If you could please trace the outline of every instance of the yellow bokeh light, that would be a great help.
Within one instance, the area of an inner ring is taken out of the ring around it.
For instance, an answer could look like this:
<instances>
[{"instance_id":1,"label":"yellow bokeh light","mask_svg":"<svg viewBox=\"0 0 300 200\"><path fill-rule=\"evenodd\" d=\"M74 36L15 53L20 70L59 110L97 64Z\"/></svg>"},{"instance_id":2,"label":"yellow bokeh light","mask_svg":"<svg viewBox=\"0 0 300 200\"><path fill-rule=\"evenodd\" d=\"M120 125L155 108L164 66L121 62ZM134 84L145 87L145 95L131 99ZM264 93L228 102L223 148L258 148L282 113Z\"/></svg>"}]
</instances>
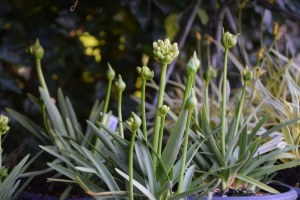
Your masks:
<instances>
[{"instance_id":1,"label":"yellow bokeh light","mask_svg":"<svg viewBox=\"0 0 300 200\"><path fill-rule=\"evenodd\" d=\"M86 72L83 72L82 76L85 78L89 78L90 73L88 71L84 71Z\"/></svg>"},{"instance_id":2,"label":"yellow bokeh light","mask_svg":"<svg viewBox=\"0 0 300 200\"><path fill-rule=\"evenodd\" d=\"M136 80L135 87L137 88L141 88L142 84L142 78L140 77L139 76Z\"/></svg>"},{"instance_id":3,"label":"yellow bokeh light","mask_svg":"<svg viewBox=\"0 0 300 200\"><path fill-rule=\"evenodd\" d=\"M83 34L79 36L79 40L82 42L83 46L88 47L94 47L99 45L99 39L98 41L96 37L91 35L87 32L84 32Z\"/></svg>"},{"instance_id":4,"label":"yellow bokeh light","mask_svg":"<svg viewBox=\"0 0 300 200\"><path fill-rule=\"evenodd\" d=\"M102 31L102 29L99 33L100 36L103 37L106 35L105 31Z\"/></svg>"},{"instance_id":5,"label":"yellow bokeh light","mask_svg":"<svg viewBox=\"0 0 300 200\"><path fill-rule=\"evenodd\" d=\"M93 55L93 48L92 47L88 47L87 49L86 47L85 54L89 56Z\"/></svg>"},{"instance_id":6,"label":"yellow bokeh light","mask_svg":"<svg viewBox=\"0 0 300 200\"><path fill-rule=\"evenodd\" d=\"M76 33L76 35L81 35L82 31L81 30L77 30Z\"/></svg>"},{"instance_id":7,"label":"yellow bokeh light","mask_svg":"<svg viewBox=\"0 0 300 200\"><path fill-rule=\"evenodd\" d=\"M12 26L11 25L10 23L6 23L5 28L8 29Z\"/></svg>"},{"instance_id":8,"label":"yellow bokeh light","mask_svg":"<svg viewBox=\"0 0 300 200\"><path fill-rule=\"evenodd\" d=\"M125 46L123 44L119 44L118 47L120 51L121 51L125 50Z\"/></svg>"},{"instance_id":9,"label":"yellow bokeh light","mask_svg":"<svg viewBox=\"0 0 300 200\"><path fill-rule=\"evenodd\" d=\"M124 43L126 41L125 37L121 36L123 37L120 37L119 41L122 43Z\"/></svg>"},{"instance_id":10,"label":"yellow bokeh light","mask_svg":"<svg viewBox=\"0 0 300 200\"><path fill-rule=\"evenodd\" d=\"M134 94L134 96L138 97L136 98L141 98L141 91L135 91Z\"/></svg>"},{"instance_id":11,"label":"yellow bokeh light","mask_svg":"<svg viewBox=\"0 0 300 200\"><path fill-rule=\"evenodd\" d=\"M91 15L87 15L86 18L87 20L91 20L92 18L92 16Z\"/></svg>"},{"instance_id":12,"label":"yellow bokeh light","mask_svg":"<svg viewBox=\"0 0 300 200\"><path fill-rule=\"evenodd\" d=\"M52 77L53 80L58 80L58 76L55 74L53 74Z\"/></svg>"}]
</instances>

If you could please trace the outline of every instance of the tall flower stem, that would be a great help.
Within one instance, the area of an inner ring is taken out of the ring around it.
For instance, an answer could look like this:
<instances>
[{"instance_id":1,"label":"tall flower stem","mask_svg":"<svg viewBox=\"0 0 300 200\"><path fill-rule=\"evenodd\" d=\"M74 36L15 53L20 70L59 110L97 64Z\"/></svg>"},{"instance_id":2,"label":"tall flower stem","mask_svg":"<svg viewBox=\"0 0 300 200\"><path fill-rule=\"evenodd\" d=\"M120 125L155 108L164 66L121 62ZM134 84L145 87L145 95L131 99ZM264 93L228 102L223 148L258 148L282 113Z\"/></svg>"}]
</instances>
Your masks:
<instances>
[{"instance_id":1,"label":"tall flower stem","mask_svg":"<svg viewBox=\"0 0 300 200\"><path fill-rule=\"evenodd\" d=\"M134 144L135 140L136 130L133 130L133 132L131 138L129 153L129 196L130 200L134 200L133 191L133 156Z\"/></svg>"},{"instance_id":2,"label":"tall flower stem","mask_svg":"<svg viewBox=\"0 0 300 200\"><path fill-rule=\"evenodd\" d=\"M111 88L112 82L113 81L109 80L108 85L106 96L102 112L102 115L100 117L100 123L103 123L105 118L105 115L107 111L110 95ZM96 141L94 147L95 145L96 150L97 149L100 142L100 139L97 137ZM97 152L94 148L94 152L92 153L96 154ZM100 130L102 129L100 128L99 128Z\"/></svg>"},{"instance_id":3,"label":"tall flower stem","mask_svg":"<svg viewBox=\"0 0 300 200\"><path fill-rule=\"evenodd\" d=\"M205 100L205 104L207 115L208 122L210 120L210 116L209 112L210 114L209 107L209 94L208 96L209 90L209 81L206 81L205 86L205 95L204 93L205 97L204 96Z\"/></svg>"},{"instance_id":4,"label":"tall flower stem","mask_svg":"<svg viewBox=\"0 0 300 200\"><path fill-rule=\"evenodd\" d=\"M236 117L236 121L233 134L233 138L236 135L238 130L240 118L241 118L242 109L245 95L247 83L247 81L245 81L244 84L242 93L238 108Z\"/></svg>"},{"instance_id":5,"label":"tall flower stem","mask_svg":"<svg viewBox=\"0 0 300 200\"><path fill-rule=\"evenodd\" d=\"M238 27L240 35L239 35L242 48L245 62L247 66L248 65L249 67L248 61L246 55L246 51L242 37L242 33L241 22L242 11L244 7L244 4L246 1L239 7L238 21L239 25Z\"/></svg>"},{"instance_id":6,"label":"tall flower stem","mask_svg":"<svg viewBox=\"0 0 300 200\"><path fill-rule=\"evenodd\" d=\"M124 137L123 124L121 123L122 119L122 107L121 109L122 103L122 93L120 90L118 93L118 117L120 121L119 122L119 129L120 135L123 139Z\"/></svg>"},{"instance_id":7,"label":"tall flower stem","mask_svg":"<svg viewBox=\"0 0 300 200\"><path fill-rule=\"evenodd\" d=\"M37 73L40 83L42 87L46 92L50 97L49 93L46 83L44 79L43 73L41 67L41 59L36 58L36 63Z\"/></svg>"},{"instance_id":8,"label":"tall flower stem","mask_svg":"<svg viewBox=\"0 0 300 200\"><path fill-rule=\"evenodd\" d=\"M212 65L211 64L210 51L210 43L208 43L207 46L207 52L208 66Z\"/></svg>"},{"instance_id":9,"label":"tall flower stem","mask_svg":"<svg viewBox=\"0 0 300 200\"><path fill-rule=\"evenodd\" d=\"M183 100L182 104L182 108L183 108L186 101L190 95L191 85L193 80L191 79L193 79L192 75L188 75L187 80L186 87Z\"/></svg>"},{"instance_id":10,"label":"tall flower stem","mask_svg":"<svg viewBox=\"0 0 300 200\"><path fill-rule=\"evenodd\" d=\"M145 103L145 95L146 81L144 78L142 81L142 88L141 101L142 113L142 117L143 133L145 138L147 139L147 131L146 118Z\"/></svg>"},{"instance_id":11,"label":"tall flower stem","mask_svg":"<svg viewBox=\"0 0 300 200\"><path fill-rule=\"evenodd\" d=\"M200 61L201 61L201 40L197 40L197 55ZM202 63L200 63L199 70L199 74L202 80Z\"/></svg>"},{"instance_id":12,"label":"tall flower stem","mask_svg":"<svg viewBox=\"0 0 300 200\"><path fill-rule=\"evenodd\" d=\"M226 90L227 72L227 62L228 48L225 48L224 60L223 77L223 83L222 100L222 105L221 122L221 152L224 157L225 155L225 124L226 106Z\"/></svg>"},{"instance_id":13,"label":"tall flower stem","mask_svg":"<svg viewBox=\"0 0 300 200\"><path fill-rule=\"evenodd\" d=\"M165 116L163 116L161 117L161 121L160 134L159 139L158 154L159 158L161 158L162 144L163 136L164 124L165 120Z\"/></svg>"},{"instance_id":14,"label":"tall flower stem","mask_svg":"<svg viewBox=\"0 0 300 200\"><path fill-rule=\"evenodd\" d=\"M154 153L152 150L151 154L154 168L155 166L156 168L157 159L155 155L156 152L157 154L158 146L159 133L160 125L160 120L161 118L156 112L154 122L153 138L152 145L153 143L153 148L155 151ZM162 107L163 102L165 86L165 79L166 75L167 65L168 64L164 63L162 65L160 77L160 81L158 98L157 103L156 109L160 108L161 105Z\"/></svg>"},{"instance_id":15,"label":"tall flower stem","mask_svg":"<svg viewBox=\"0 0 300 200\"><path fill-rule=\"evenodd\" d=\"M280 53L279 50L276 39L274 41L275 48L278 53ZM280 57L278 55L278 65L280 69L281 67Z\"/></svg>"},{"instance_id":16,"label":"tall flower stem","mask_svg":"<svg viewBox=\"0 0 300 200\"><path fill-rule=\"evenodd\" d=\"M185 168L186 155L188 142L189 128L191 117L191 110L188 111L188 116L186 126L184 138L183 150L181 161L181 165L179 178L179 182L177 192L177 194L180 194L182 188L183 182L183 180Z\"/></svg>"},{"instance_id":17,"label":"tall flower stem","mask_svg":"<svg viewBox=\"0 0 300 200\"><path fill-rule=\"evenodd\" d=\"M265 14L266 9L264 9L262 16L260 30L260 43L262 49L263 47L263 28L264 22L263 22Z\"/></svg>"},{"instance_id":18,"label":"tall flower stem","mask_svg":"<svg viewBox=\"0 0 300 200\"><path fill-rule=\"evenodd\" d=\"M198 126L199 122L198 117L198 113L197 106L194 108L194 124L195 122ZM196 74L196 72L193 78L193 88L195 88L195 84Z\"/></svg>"}]
</instances>

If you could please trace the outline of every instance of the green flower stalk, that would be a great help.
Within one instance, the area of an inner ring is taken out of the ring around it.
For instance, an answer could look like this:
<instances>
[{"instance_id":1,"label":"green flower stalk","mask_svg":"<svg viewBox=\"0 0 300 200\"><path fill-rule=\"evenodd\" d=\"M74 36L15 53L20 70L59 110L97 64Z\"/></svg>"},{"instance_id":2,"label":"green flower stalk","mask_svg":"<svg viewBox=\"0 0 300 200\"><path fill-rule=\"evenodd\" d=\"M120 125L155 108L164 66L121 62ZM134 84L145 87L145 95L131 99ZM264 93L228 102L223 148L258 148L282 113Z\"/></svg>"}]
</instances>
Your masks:
<instances>
[{"instance_id":1,"label":"green flower stalk","mask_svg":"<svg viewBox=\"0 0 300 200\"><path fill-rule=\"evenodd\" d=\"M241 98L239 103L238 108L236 115L236 122L234 127L233 136L234 138L237 133L239 125L242 112L243 102L244 102L245 94L246 90L247 82L248 81L253 79L253 71L250 71L247 65L245 69L243 72L244 85L243 88ZM227 165L228 160L225 160L225 161ZM239 147L242 148L242 147L243 146Z\"/></svg>"},{"instance_id":2,"label":"green flower stalk","mask_svg":"<svg viewBox=\"0 0 300 200\"><path fill-rule=\"evenodd\" d=\"M186 158L187 149L189 132L189 127L191 119L191 113L193 109L197 106L197 98L196 100L194 89L192 89L191 94L191 95L187 100L185 106L186 109L188 109L188 115L184 137L183 152L182 150L181 166L180 171L178 188L177 193L178 194L180 193L182 188L184 175Z\"/></svg>"},{"instance_id":3,"label":"green flower stalk","mask_svg":"<svg viewBox=\"0 0 300 200\"><path fill-rule=\"evenodd\" d=\"M196 64L195 63L193 58L191 57L185 68L185 71L188 76L187 79L186 87L184 96L182 104L182 106L183 108L185 104L187 99L190 95L191 89L192 88L194 75L196 74L197 68Z\"/></svg>"},{"instance_id":4,"label":"green flower stalk","mask_svg":"<svg viewBox=\"0 0 300 200\"><path fill-rule=\"evenodd\" d=\"M145 97L146 81L147 81L151 80L154 76L154 72L150 70L147 66L143 66L142 68L138 67L137 66L137 71L140 76L142 79L142 86L141 103L142 110L143 132L144 136L147 140L147 130L146 119L145 102Z\"/></svg>"},{"instance_id":5,"label":"green flower stalk","mask_svg":"<svg viewBox=\"0 0 300 200\"><path fill-rule=\"evenodd\" d=\"M119 75L117 80L116 80L115 84L118 90L118 117L120 121L119 122L119 129L120 135L123 139L124 137L123 124L121 123L122 119L122 108L121 110L122 102L122 92L125 90L126 86L125 82L122 79L121 75Z\"/></svg>"},{"instance_id":6,"label":"green flower stalk","mask_svg":"<svg viewBox=\"0 0 300 200\"><path fill-rule=\"evenodd\" d=\"M159 141L158 152L158 156L161 157L162 145L163 136L164 124L165 120L165 116L169 111L170 109L171 108L165 105L162 105L157 111L159 116L161 117L161 125L160 130Z\"/></svg>"},{"instance_id":7,"label":"green flower stalk","mask_svg":"<svg viewBox=\"0 0 300 200\"><path fill-rule=\"evenodd\" d=\"M199 60L201 60L201 35L197 30L196 32L197 46L197 51ZM200 62L199 70L199 74L202 79L202 67Z\"/></svg>"},{"instance_id":8,"label":"green flower stalk","mask_svg":"<svg viewBox=\"0 0 300 200\"><path fill-rule=\"evenodd\" d=\"M193 60L196 66L197 70L200 68L201 64L201 62L198 57L196 53L196 51L194 51L193 56ZM194 112L194 122L198 124L198 112L197 107L195 107ZM196 72L193 77L193 85L194 89L196 85L195 78L196 80ZM202 72L202 69L200 69L200 72Z\"/></svg>"},{"instance_id":9,"label":"green flower stalk","mask_svg":"<svg viewBox=\"0 0 300 200\"><path fill-rule=\"evenodd\" d=\"M31 54L35 57L36 61L36 65L38 77L42 88L46 91L49 96L49 94L48 89L46 83L44 79L43 73L41 67L41 59L43 58L44 54L44 50L42 46L40 45L39 40L38 38L37 38L34 44L27 48L26 51L26 52Z\"/></svg>"},{"instance_id":10,"label":"green flower stalk","mask_svg":"<svg viewBox=\"0 0 300 200\"><path fill-rule=\"evenodd\" d=\"M109 100L111 88L112 82L115 76L115 72L112 68L110 64L108 62L108 70L106 71L106 75L108 79L109 80L108 85L106 96L103 109L102 111L102 115L101 115L99 120L102 124L104 122L105 116L105 115L107 111ZM96 141L95 145L94 145L97 150L100 141L98 137L96 140ZM94 154L98 153L96 152L98 151L94 150ZM99 129L101 129L100 127Z\"/></svg>"},{"instance_id":11,"label":"green flower stalk","mask_svg":"<svg viewBox=\"0 0 300 200\"><path fill-rule=\"evenodd\" d=\"M209 84L210 80L211 80L217 77L217 70L213 69L212 65L211 67L210 65L204 73L203 77L206 82L205 87L205 95L204 93L205 104L207 117L208 121L210 119L209 102Z\"/></svg>"},{"instance_id":12,"label":"green flower stalk","mask_svg":"<svg viewBox=\"0 0 300 200\"><path fill-rule=\"evenodd\" d=\"M154 52L153 50L154 55L154 59L158 62L162 64L160 79L159 91L156 108L157 110L163 104L163 100L165 87L165 79L166 75L167 65L171 63L175 57L177 57L179 53L177 43L171 44L169 39L168 38L163 41L162 40L158 40L158 42L154 42L153 44ZM156 162L157 160L155 154L158 150L159 131L160 127L160 119L161 117L156 113L154 121L153 140L152 142L154 151L151 152L152 162L153 160L153 165L156 166Z\"/></svg>"},{"instance_id":13,"label":"green flower stalk","mask_svg":"<svg viewBox=\"0 0 300 200\"><path fill-rule=\"evenodd\" d=\"M134 145L136 133L139 128L140 127L142 122L140 118L133 112L132 113L130 117L127 122L128 127L131 129L132 129L132 133L130 145L129 154L129 198L130 200L134 200L133 191L133 155Z\"/></svg>"},{"instance_id":14,"label":"green flower stalk","mask_svg":"<svg viewBox=\"0 0 300 200\"><path fill-rule=\"evenodd\" d=\"M9 121L9 118L3 115L0 115L0 184L1 182L2 177L7 177L7 172L5 168L2 168L2 134L4 134L9 131L10 127L7 125Z\"/></svg>"},{"instance_id":15,"label":"green flower stalk","mask_svg":"<svg viewBox=\"0 0 300 200\"><path fill-rule=\"evenodd\" d=\"M225 124L226 106L226 90L227 72L227 63L228 49L236 45L237 41L237 36L240 34L236 35L232 35L231 33L227 32L224 33L224 28L223 30L223 34L221 40L222 45L225 47L224 59L223 78L223 83L222 100L222 104L221 123L221 152L224 157L225 155Z\"/></svg>"}]
</instances>

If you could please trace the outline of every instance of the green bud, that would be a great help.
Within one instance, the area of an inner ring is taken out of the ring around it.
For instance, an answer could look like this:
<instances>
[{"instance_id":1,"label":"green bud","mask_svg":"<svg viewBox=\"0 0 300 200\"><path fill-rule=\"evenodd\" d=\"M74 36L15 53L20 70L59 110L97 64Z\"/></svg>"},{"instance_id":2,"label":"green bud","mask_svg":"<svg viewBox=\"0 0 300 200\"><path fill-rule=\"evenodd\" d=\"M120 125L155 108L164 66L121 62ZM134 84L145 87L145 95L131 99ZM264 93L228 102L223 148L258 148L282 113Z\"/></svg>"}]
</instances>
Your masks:
<instances>
[{"instance_id":1,"label":"green bud","mask_svg":"<svg viewBox=\"0 0 300 200\"><path fill-rule=\"evenodd\" d=\"M112 68L110 64L108 62L108 70L106 71L106 75L109 80L112 81L113 80L115 76L115 72Z\"/></svg>"},{"instance_id":2,"label":"green bud","mask_svg":"<svg viewBox=\"0 0 300 200\"><path fill-rule=\"evenodd\" d=\"M139 117L133 112L132 112L130 117L127 122L128 127L133 130L138 130L141 125L142 121L141 121L140 117Z\"/></svg>"},{"instance_id":3,"label":"green bud","mask_svg":"<svg viewBox=\"0 0 300 200\"><path fill-rule=\"evenodd\" d=\"M185 105L188 110L191 111L197 106L197 100L195 96L195 92L193 88L192 87L191 94L191 95L187 100Z\"/></svg>"},{"instance_id":4,"label":"green bud","mask_svg":"<svg viewBox=\"0 0 300 200\"><path fill-rule=\"evenodd\" d=\"M228 49L236 45L237 41L237 36L238 38L239 34L235 35L232 34L228 32L228 31L224 33L224 29L223 27L223 32L221 40L222 45L226 48Z\"/></svg>"},{"instance_id":5,"label":"green bud","mask_svg":"<svg viewBox=\"0 0 300 200\"><path fill-rule=\"evenodd\" d=\"M191 57L185 68L185 71L187 75L192 75L196 73L197 69L197 68L194 61L192 57Z\"/></svg>"},{"instance_id":6,"label":"green bud","mask_svg":"<svg viewBox=\"0 0 300 200\"><path fill-rule=\"evenodd\" d=\"M9 121L9 118L3 115L0 115L0 134L4 134L9 131L10 127L7 125Z\"/></svg>"},{"instance_id":7,"label":"green bud","mask_svg":"<svg viewBox=\"0 0 300 200\"><path fill-rule=\"evenodd\" d=\"M7 169L4 168L4 166L1 170L0 168L0 177L2 178L3 177L7 177L8 176Z\"/></svg>"},{"instance_id":8,"label":"green bud","mask_svg":"<svg viewBox=\"0 0 300 200\"><path fill-rule=\"evenodd\" d=\"M204 80L208 82L209 81L217 77L217 70L213 69L213 67L211 66L209 66L206 71L205 71L203 76Z\"/></svg>"},{"instance_id":9,"label":"green bud","mask_svg":"<svg viewBox=\"0 0 300 200\"><path fill-rule=\"evenodd\" d=\"M253 71L250 71L248 66L247 65L243 73L244 82L245 81L252 80L253 78Z\"/></svg>"},{"instance_id":10,"label":"green bud","mask_svg":"<svg viewBox=\"0 0 300 200\"><path fill-rule=\"evenodd\" d=\"M147 81L151 80L154 76L154 72L150 70L147 66L143 66L142 68L138 67L137 66L137 71L141 78Z\"/></svg>"},{"instance_id":11,"label":"green bud","mask_svg":"<svg viewBox=\"0 0 300 200\"><path fill-rule=\"evenodd\" d=\"M27 47L26 52L31 54L37 59L41 59L44 55L44 50L42 46L40 45L39 40L38 38L37 38L34 44L29 47Z\"/></svg>"},{"instance_id":12,"label":"green bud","mask_svg":"<svg viewBox=\"0 0 300 200\"><path fill-rule=\"evenodd\" d=\"M162 105L159 109L158 107L157 114L162 117L165 116L169 111L170 109L171 108L165 105Z\"/></svg>"},{"instance_id":13,"label":"green bud","mask_svg":"<svg viewBox=\"0 0 300 200\"><path fill-rule=\"evenodd\" d=\"M195 64L197 68L197 70L198 70L200 66L200 61L197 56L196 51L194 51L193 58Z\"/></svg>"},{"instance_id":14,"label":"green bud","mask_svg":"<svg viewBox=\"0 0 300 200\"><path fill-rule=\"evenodd\" d=\"M179 54L178 47L177 43L171 44L169 39L167 37L164 41L164 42L161 40L156 41L158 42L153 42L153 44L154 52L153 50L154 55L154 59L158 62L164 64L170 64L178 55Z\"/></svg>"},{"instance_id":15,"label":"green bud","mask_svg":"<svg viewBox=\"0 0 300 200\"><path fill-rule=\"evenodd\" d=\"M121 75L118 75L118 79L116 80L115 84L119 92L123 92L125 90L126 86L125 82L123 81Z\"/></svg>"}]
</instances>

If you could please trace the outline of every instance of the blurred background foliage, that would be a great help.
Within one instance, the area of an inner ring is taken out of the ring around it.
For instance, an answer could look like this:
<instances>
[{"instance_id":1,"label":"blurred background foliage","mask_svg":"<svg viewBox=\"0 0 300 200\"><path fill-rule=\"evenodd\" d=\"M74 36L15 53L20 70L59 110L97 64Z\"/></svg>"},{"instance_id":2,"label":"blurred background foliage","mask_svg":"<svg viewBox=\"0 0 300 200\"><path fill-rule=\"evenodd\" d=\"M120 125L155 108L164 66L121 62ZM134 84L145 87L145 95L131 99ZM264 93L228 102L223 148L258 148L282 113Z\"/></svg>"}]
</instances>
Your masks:
<instances>
[{"instance_id":1,"label":"blurred background foliage","mask_svg":"<svg viewBox=\"0 0 300 200\"><path fill-rule=\"evenodd\" d=\"M141 59L143 54L150 55L149 66L154 72L157 83L161 67L152 58L152 42L162 38L168 37L174 42L184 43L175 67L171 74L171 80L178 74L184 74L184 67L189 58L197 48L196 31L200 32L202 36L201 45L201 54L202 66L205 71L208 62L206 49L207 45L204 35L208 34L220 41L222 26L228 31L237 34L238 26L238 11L239 1L231 0L184 0L129 0L87 1L79 0L73 12L69 10L74 4L73 0L28 0L24 1L16 0L0 0L0 113L7 115L6 107L14 109L24 114L38 123L42 120L36 108L31 104L26 94L30 93L37 97L39 96L38 88L39 84L35 66L35 59L24 50L38 37L45 50L45 55L42 61L42 67L50 94L55 100L57 88L61 88L66 96L70 98L80 122L84 122L88 115L95 99L104 99L106 93L107 79L105 75L108 61L119 75L121 74L127 86L123 94L123 118L127 120L132 110L136 111L140 107L131 99L130 94L140 97L141 82L136 72L136 67L142 65ZM299 21L286 19L266 9L263 19L264 7L249 0L242 13L242 24L243 38L250 62L254 68L256 61L255 53L261 48L260 41L260 24L264 21L264 43L270 45L273 40L273 21L277 22L283 27L284 33L282 39L278 41L279 52L285 52L286 57L294 57L295 61L299 63L299 51L300 47L299 30ZM11 152L21 145L19 150L14 153L14 159L31 151L38 151L37 142L15 120L11 119L13 127L4 144L5 152ZM300 13L300 2L296 0L277 0L273 5L292 13ZM211 44L210 52L212 66L219 69L222 74L223 53ZM229 69L228 78L233 89L240 87L240 71L229 61ZM113 87L109 108L116 114L117 104L117 89ZM152 102L155 95L155 89L148 88L147 102ZM241 49L237 47L232 48L232 53L242 61ZM200 5L196 10L196 17L192 18L195 5ZM258 0L257 2L273 3L270 1ZM191 21L191 27L186 26ZM185 38L184 32L188 33Z\"/></svg>"}]
</instances>

